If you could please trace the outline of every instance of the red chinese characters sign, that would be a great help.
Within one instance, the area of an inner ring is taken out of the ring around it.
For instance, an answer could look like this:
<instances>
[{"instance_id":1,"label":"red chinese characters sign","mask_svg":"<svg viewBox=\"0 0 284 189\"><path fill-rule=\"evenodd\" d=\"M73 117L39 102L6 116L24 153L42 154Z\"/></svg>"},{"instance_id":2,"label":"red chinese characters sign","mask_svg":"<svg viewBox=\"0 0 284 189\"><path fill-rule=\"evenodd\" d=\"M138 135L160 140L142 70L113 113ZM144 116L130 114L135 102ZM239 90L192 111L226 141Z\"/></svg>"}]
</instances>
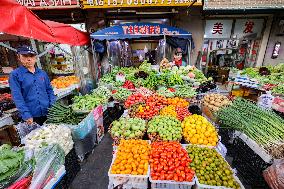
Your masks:
<instances>
[{"instance_id":1,"label":"red chinese characters sign","mask_svg":"<svg viewBox=\"0 0 284 189\"><path fill-rule=\"evenodd\" d=\"M246 37L255 38L260 38L263 29L264 19L237 19L235 23L234 32L234 37L239 38L237 39Z\"/></svg>"},{"instance_id":2,"label":"red chinese characters sign","mask_svg":"<svg viewBox=\"0 0 284 189\"><path fill-rule=\"evenodd\" d=\"M135 34L139 35L148 34L161 34L161 30L160 26L156 26L140 25L142 26L135 25L133 25L128 26L123 26L124 35L125 34Z\"/></svg>"},{"instance_id":3,"label":"red chinese characters sign","mask_svg":"<svg viewBox=\"0 0 284 189\"><path fill-rule=\"evenodd\" d=\"M124 34L137 35L154 35L169 34L167 35L173 34L171 35L179 34L179 32L177 31L170 31L166 28L161 28L161 27L157 25L158 26L150 25L130 25L128 26L122 26Z\"/></svg>"},{"instance_id":4,"label":"red chinese characters sign","mask_svg":"<svg viewBox=\"0 0 284 189\"><path fill-rule=\"evenodd\" d=\"M22 5L26 6L30 9L59 9L74 8L78 8L80 7L79 0L15 0Z\"/></svg>"},{"instance_id":5,"label":"red chinese characters sign","mask_svg":"<svg viewBox=\"0 0 284 189\"><path fill-rule=\"evenodd\" d=\"M206 22L205 33L204 38L213 38L217 39L222 38L230 38L231 34L231 32L233 20L206 20Z\"/></svg>"}]
</instances>

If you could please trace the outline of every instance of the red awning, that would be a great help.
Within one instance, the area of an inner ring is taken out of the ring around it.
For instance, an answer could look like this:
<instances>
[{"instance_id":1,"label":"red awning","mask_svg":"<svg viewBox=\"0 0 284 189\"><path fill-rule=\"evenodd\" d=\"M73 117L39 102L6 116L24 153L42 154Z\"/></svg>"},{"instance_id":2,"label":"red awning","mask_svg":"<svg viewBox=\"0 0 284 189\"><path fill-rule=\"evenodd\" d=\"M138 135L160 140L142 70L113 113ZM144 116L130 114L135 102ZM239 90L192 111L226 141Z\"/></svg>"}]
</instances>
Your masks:
<instances>
[{"instance_id":1,"label":"red awning","mask_svg":"<svg viewBox=\"0 0 284 189\"><path fill-rule=\"evenodd\" d=\"M89 34L85 32L80 31L69 25L55 22L51 21L43 21L32 12L24 6L21 5L14 0L1 0L0 11L1 15L0 20L0 32L39 40L49 42L67 44L75 46L80 46L89 44L90 42Z\"/></svg>"}]
</instances>

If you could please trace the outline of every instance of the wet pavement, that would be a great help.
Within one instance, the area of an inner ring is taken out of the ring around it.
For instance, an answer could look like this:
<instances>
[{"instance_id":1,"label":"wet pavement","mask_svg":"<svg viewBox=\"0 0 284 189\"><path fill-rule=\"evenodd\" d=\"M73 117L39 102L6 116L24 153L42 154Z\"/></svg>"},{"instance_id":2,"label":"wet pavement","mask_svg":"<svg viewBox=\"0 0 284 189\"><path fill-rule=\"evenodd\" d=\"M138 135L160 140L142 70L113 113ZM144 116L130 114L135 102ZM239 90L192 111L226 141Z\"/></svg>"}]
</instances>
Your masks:
<instances>
[{"instance_id":1,"label":"wet pavement","mask_svg":"<svg viewBox=\"0 0 284 189\"><path fill-rule=\"evenodd\" d=\"M113 142L109 134L107 133L106 133L101 143L95 147L92 153L88 155L88 156L83 162L81 165L81 170L73 181L69 188L70 189L107 189L109 181L108 176L108 172L112 159L112 142Z\"/></svg>"}]
</instances>

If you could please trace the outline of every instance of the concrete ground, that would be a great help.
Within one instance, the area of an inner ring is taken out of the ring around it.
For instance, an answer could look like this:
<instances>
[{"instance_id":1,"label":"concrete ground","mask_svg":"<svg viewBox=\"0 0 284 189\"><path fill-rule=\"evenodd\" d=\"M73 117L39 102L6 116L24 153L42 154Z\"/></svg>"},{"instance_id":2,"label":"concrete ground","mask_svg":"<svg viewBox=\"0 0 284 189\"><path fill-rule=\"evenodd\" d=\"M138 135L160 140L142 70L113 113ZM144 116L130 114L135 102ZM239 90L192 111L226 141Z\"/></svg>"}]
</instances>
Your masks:
<instances>
[{"instance_id":1,"label":"concrete ground","mask_svg":"<svg viewBox=\"0 0 284 189\"><path fill-rule=\"evenodd\" d=\"M87 159L85 159L81 165L81 170L77 175L70 187L70 189L107 189L108 187L109 180L108 179L108 172L112 159L112 140L109 134L107 133L106 133L102 141L99 145L95 147L92 153L88 155Z\"/></svg>"}]
</instances>

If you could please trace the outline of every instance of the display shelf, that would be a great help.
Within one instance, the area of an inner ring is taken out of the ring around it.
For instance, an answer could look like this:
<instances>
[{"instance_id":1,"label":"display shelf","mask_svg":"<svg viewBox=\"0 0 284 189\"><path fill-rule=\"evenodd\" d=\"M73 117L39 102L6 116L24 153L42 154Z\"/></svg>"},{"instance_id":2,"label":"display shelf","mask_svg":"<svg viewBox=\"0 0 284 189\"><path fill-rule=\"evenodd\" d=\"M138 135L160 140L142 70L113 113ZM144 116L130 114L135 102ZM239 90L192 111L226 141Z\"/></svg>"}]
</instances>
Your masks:
<instances>
[{"instance_id":1,"label":"display shelf","mask_svg":"<svg viewBox=\"0 0 284 189\"><path fill-rule=\"evenodd\" d=\"M14 123L12 118L10 114L4 114L0 119L0 128L1 128L7 125L12 125Z\"/></svg>"},{"instance_id":2,"label":"display shelf","mask_svg":"<svg viewBox=\"0 0 284 189\"><path fill-rule=\"evenodd\" d=\"M0 87L1 88L9 88L9 84L3 85L5 84L1 84Z\"/></svg>"},{"instance_id":3,"label":"display shelf","mask_svg":"<svg viewBox=\"0 0 284 189\"><path fill-rule=\"evenodd\" d=\"M240 131L235 131L235 137L239 137L242 141L246 143L251 149L252 150L258 155L262 158L262 160L266 162L267 163L273 163L273 157L266 152L264 148L263 148L259 145L253 140L251 139L243 133L239 132Z\"/></svg>"},{"instance_id":4,"label":"display shelf","mask_svg":"<svg viewBox=\"0 0 284 189\"><path fill-rule=\"evenodd\" d=\"M55 176L48 182L44 188L45 189L52 189L56 187L56 186L61 180L66 173L65 166L63 165L57 172Z\"/></svg>"},{"instance_id":5,"label":"display shelf","mask_svg":"<svg viewBox=\"0 0 284 189\"><path fill-rule=\"evenodd\" d=\"M57 100L61 99L71 94L72 94L75 89L79 88L79 86L80 85L76 84L74 85L73 85L67 88L61 89L54 89L54 93L57 97Z\"/></svg>"}]
</instances>

